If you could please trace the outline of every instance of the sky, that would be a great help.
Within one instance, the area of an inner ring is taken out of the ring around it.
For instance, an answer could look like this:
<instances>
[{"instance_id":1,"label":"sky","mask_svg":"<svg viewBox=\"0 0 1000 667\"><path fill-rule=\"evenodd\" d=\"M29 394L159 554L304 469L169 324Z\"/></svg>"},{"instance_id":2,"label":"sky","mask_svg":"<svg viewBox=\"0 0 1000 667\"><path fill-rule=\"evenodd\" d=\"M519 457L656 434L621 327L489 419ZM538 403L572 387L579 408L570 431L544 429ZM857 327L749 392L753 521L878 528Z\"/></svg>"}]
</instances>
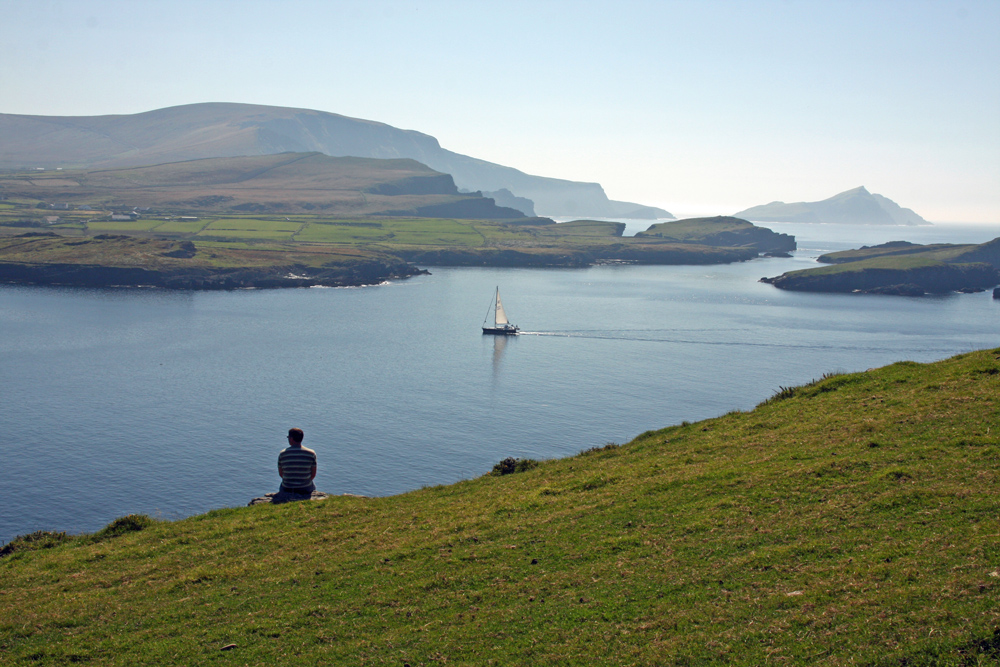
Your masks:
<instances>
[{"instance_id":1,"label":"sky","mask_svg":"<svg viewBox=\"0 0 1000 667\"><path fill-rule=\"evenodd\" d=\"M772 201L817 201L862 184L935 222L1000 222L1000 0L820 0L617 0L613 1L207 0L0 0L0 113L51 115L126 114L197 102L236 102L318 109L432 134L447 149L538 175L600 183L611 198L659 206L677 214L725 214Z\"/></svg>"}]
</instances>

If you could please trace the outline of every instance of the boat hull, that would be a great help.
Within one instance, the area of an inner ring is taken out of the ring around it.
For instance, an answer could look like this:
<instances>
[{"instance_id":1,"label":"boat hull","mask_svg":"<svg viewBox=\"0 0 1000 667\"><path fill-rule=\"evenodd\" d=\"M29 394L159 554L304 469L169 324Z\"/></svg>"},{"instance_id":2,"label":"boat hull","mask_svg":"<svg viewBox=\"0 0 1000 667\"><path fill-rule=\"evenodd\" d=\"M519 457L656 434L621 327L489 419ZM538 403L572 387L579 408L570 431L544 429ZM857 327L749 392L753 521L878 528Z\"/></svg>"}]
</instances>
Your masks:
<instances>
[{"instance_id":1,"label":"boat hull","mask_svg":"<svg viewBox=\"0 0 1000 667\"><path fill-rule=\"evenodd\" d=\"M489 327L482 327L483 334L498 335L517 335L519 331L518 327L511 325L507 326Z\"/></svg>"}]
</instances>

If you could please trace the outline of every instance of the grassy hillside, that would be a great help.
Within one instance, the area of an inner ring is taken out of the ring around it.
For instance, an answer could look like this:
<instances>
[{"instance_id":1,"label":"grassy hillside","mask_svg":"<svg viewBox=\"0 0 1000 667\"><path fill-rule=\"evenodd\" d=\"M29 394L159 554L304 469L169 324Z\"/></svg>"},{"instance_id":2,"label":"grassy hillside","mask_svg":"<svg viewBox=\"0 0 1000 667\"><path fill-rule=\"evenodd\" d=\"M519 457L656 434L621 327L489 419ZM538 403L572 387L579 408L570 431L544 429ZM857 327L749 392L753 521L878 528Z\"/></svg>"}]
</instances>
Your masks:
<instances>
[{"instance_id":1,"label":"grassy hillside","mask_svg":"<svg viewBox=\"0 0 1000 667\"><path fill-rule=\"evenodd\" d=\"M482 215L470 216L491 219L524 217L518 210L500 208L478 195L460 195L451 177L410 159L371 159L351 157L332 157L318 153L286 153L282 154L203 159L113 170L75 170L11 173L0 178L0 193L12 200L34 200L73 207L88 206L95 210L149 208L160 214L235 211L290 214L316 211L331 215L369 215L434 206L462 210L473 204Z\"/></svg>"},{"instance_id":2,"label":"grassy hillside","mask_svg":"<svg viewBox=\"0 0 1000 667\"><path fill-rule=\"evenodd\" d=\"M629 444L609 446L506 476L490 476L387 498L340 497L318 502L221 510L173 523L126 518L93 536L15 541L0 560L0 651L6 664L293 664L410 665L459 664L658 665L673 664L981 665L1000 661L1000 436L1000 349L976 352L928 365L905 362L857 374L826 377L805 387L782 390L755 410L645 433Z\"/></svg>"},{"instance_id":3,"label":"grassy hillside","mask_svg":"<svg viewBox=\"0 0 1000 667\"><path fill-rule=\"evenodd\" d=\"M944 260L961 254L975 245L971 244L956 245L952 244L940 244L924 245L901 241L871 246L864 246L858 249L834 252L821 255L817 258L817 262L829 264L840 264L882 257L916 255L930 256L935 259Z\"/></svg>"},{"instance_id":4,"label":"grassy hillside","mask_svg":"<svg viewBox=\"0 0 1000 667\"><path fill-rule=\"evenodd\" d=\"M1000 238L981 244L937 244L927 245L915 244L903 241L891 242L874 246L863 246L862 248L825 254L818 257L817 261L830 264L842 264L881 257L902 256L917 256L943 262L954 263L987 262L1000 269Z\"/></svg>"},{"instance_id":5,"label":"grassy hillside","mask_svg":"<svg viewBox=\"0 0 1000 667\"><path fill-rule=\"evenodd\" d=\"M707 218L693 218L663 222L651 225L646 231L640 232L636 235L651 237L664 237L682 241L691 241L704 238L708 230L714 233L742 231L753 227L752 223L742 219L726 216L718 216Z\"/></svg>"}]
</instances>

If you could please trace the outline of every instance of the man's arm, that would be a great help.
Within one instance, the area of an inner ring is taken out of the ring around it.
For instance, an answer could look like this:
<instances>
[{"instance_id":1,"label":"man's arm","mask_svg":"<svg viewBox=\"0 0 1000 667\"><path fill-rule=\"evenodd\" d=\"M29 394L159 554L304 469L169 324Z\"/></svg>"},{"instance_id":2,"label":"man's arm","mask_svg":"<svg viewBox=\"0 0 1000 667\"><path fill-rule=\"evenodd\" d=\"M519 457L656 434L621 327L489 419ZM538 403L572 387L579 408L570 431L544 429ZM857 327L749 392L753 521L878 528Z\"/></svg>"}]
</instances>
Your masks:
<instances>
[{"instance_id":1,"label":"man's arm","mask_svg":"<svg viewBox=\"0 0 1000 667\"><path fill-rule=\"evenodd\" d=\"M310 480L314 479L317 473L317 466L313 465L311 469L311 471Z\"/></svg>"}]
</instances>

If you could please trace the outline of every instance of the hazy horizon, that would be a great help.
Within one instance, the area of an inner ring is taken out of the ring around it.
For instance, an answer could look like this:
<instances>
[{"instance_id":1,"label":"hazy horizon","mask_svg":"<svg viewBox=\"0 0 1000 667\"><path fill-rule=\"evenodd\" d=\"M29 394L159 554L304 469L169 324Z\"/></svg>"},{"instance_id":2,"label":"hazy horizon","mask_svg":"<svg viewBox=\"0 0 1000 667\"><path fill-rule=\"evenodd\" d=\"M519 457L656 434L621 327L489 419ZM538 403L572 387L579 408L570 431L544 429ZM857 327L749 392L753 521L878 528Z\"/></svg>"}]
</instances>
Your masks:
<instances>
[{"instance_id":1,"label":"hazy horizon","mask_svg":"<svg viewBox=\"0 0 1000 667\"><path fill-rule=\"evenodd\" d=\"M151 3L0 0L9 34L0 49L1 113L42 115L128 114L191 103L222 101L317 109L433 134L444 148L536 175L600 183L611 198L659 206L679 216L728 214L772 201L818 201L862 185L935 222L1000 223L1000 7L998 2L729 2L521 2L464 4L452 1L315 2L265 0Z\"/></svg>"}]
</instances>

